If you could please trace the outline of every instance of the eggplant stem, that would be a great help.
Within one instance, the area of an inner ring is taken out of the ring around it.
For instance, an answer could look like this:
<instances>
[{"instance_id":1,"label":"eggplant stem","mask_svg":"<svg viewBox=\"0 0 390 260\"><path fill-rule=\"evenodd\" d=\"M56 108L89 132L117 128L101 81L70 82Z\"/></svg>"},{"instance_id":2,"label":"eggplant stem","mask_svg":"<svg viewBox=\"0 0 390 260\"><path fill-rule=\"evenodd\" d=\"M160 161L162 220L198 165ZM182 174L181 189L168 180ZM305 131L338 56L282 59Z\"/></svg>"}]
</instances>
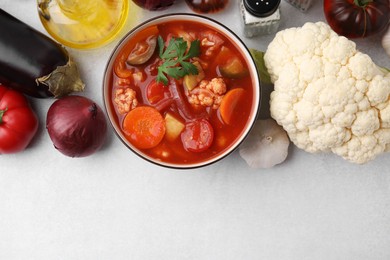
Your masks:
<instances>
[{"instance_id":1,"label":"eggplant stem","mask_svg":"<svg viewBox=\"0 0 390 260\"><path fill-rule=\"evenodd\" d=\"M3 122L3 120L2 119L5 113L8 109L8 108L3 109L5 110L0 110L0 124L4 123Z\"/></svg>"},{"instance_id":2,"label":"eggplant stem","mask_svg":"<svg viewBox=\"0 0 390 260\"><path fill-rule=\"evenodd\" d=\"M373 2L373 0L354 0L355 5L359 6L360 7L364 7L369 4Z\"/></svg>"},{"instance_id":3,"label":"eggplant stem","mask_svg":"<svg viewBox=\"0 0 390 260\"><path fill-rule=\"evenodd\" d=\"M69 58L68 63L62 66L59 66L53 71L49 74L36 79L37 85L42 84L48 87L50 93L52 93L55 98L59 98L67 95L73 92L80 92L84 90L85 85L81 79L77 66L78 65Z\"/></svg>"}]
</instances>

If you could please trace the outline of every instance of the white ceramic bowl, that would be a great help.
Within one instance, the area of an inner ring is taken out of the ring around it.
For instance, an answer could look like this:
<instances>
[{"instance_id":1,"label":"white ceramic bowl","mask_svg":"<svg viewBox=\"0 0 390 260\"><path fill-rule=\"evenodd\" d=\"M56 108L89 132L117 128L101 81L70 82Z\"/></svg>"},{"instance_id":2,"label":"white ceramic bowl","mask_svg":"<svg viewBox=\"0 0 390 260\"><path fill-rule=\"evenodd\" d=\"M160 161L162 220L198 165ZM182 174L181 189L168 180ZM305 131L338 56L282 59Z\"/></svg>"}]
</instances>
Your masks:
<instances>
[{"instance_id":1,"label":"white ceramic bowl","mask_svg":"<svg viewBox=\"0 0 390 260\"><path fill-rule=\"evenodd\" d=\"M212 164L224 158L235 150L244 140L252 128L257 118L260 106L261 89L259 76L257 72L256 66L248 49L240 38L228 28L222 24L212 19L196 14L177 13L159 16L144 22L136 27L128 33L125 36L118 44L113 51L106 67L103 85L103 96L105 109L112 126L116 134L127 147L143 159L161 166L180 169L187 169L196 168ZM159 160L147 155L141 150L133 146L127 139L115 119L116 113L113 109L110 90L110 74L113 68L114 61L119 52L134 35L141 30L149 26L163 23L170 21L174 21L178 23L181 21L195 21L204 24L213 29L223 34L228 38L232 40L241 52L248 65L253 87L252 108L244 130L242 131L240 136L226 149L222 152L206 160L196 163L184 163L182 164L170 163Z\"/></svg>"}]
</instances>

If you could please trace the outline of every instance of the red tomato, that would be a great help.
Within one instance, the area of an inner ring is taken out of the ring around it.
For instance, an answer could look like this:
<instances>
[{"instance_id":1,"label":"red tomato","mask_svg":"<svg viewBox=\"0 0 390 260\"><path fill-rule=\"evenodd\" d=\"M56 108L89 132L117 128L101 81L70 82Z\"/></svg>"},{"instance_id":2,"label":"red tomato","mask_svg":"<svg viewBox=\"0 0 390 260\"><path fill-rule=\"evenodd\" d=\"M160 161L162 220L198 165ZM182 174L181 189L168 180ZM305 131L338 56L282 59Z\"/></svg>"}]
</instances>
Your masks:
<instances>
[{"instance_id":1,"label":"red tomato","mask_svg":"<svg viewBox=\"0 0 390 260\"><path fill-rule=\"evenodd\" d=\"M208 121L204 119L200 119L187 123L184 130L181 135L182 142L184 147L187 151L194 152L201 152L207 150L212 144L214 137L214 133L213 129L211 125Z\"/></svg>"},{"instance_id":2,"label":"red tomato","mask_svg":"<svg viewBox=\"0 0 390 260\"><path fill-rule=\"evenodd\" d=\"M162 100L169 91L169 88L162 83L163 82L158 82L154 80L152 80L147 87L146 92L147 98L151 105L152 104L156 104L157 102Z\"/></svg>"},{"instance_id":3,"label":"red tomato","mask_svg":"<svg viewBox=\"0 0 390 260\"><path fill-rule=\"evenodd\" d=\"M351 38L365 37L379 32L385 29L389 23L390 15L390 0L324 0L324 12L328 23L335 32L346 37Z\"/></svg>"},{"instance_id":4,"label":"red tomato","mask_svg":"<svg viewBox=\"0 0 390 260\"><path fill-rule=\"evenodd\" d=\"M26 148L36 133L38 128L38 118L30 106L25 96L18 92L10 89L0 84L0 154L6 154L20 152Z\"/></svg>"}]
</instances>

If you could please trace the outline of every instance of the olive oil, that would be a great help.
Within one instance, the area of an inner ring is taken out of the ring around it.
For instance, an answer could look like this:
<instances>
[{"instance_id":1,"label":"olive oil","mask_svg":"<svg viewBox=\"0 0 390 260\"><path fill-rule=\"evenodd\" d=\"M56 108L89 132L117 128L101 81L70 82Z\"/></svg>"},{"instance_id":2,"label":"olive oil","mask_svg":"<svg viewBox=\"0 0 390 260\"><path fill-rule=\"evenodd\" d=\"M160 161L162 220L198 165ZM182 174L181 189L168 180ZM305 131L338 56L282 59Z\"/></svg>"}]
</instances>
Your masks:
<instances>
[{"instance_id":1,"label":"olive oil","mask_svg":"<svg viewBox=\"0 0 390 260\"><path fill-rule=\"evenodd\" d=\"M38 6L39 16L43 25L48 32L55 40L69 47L82 49L95 48L106 44L115 38L119 33L121 29L125 24L128 12L128 0L38 0Z\"/></svg>"}]
</instances>

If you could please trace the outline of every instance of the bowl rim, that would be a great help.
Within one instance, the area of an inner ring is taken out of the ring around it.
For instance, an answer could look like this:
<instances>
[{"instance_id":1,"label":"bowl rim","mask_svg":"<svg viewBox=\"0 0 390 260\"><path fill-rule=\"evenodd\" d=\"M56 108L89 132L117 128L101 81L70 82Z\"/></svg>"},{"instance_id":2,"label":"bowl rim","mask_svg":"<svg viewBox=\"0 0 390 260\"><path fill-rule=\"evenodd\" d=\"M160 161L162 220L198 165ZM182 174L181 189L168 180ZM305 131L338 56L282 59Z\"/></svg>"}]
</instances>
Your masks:
<instances>
[{"instance_id":1,"label":"bowl rim","mask_svg":"<svg viewBox=\"0 0 390 260\"><path fill-rule=\"evenodd\" d=\"M249 49L241 38L232 30L220 22L212 18L199 14L178 12L176 13L163 14L148 19L136 25L123 36L116 44L108 58L104 71L102 89L102 95L105 112L114 131L114 132L121 142L136 155L146 161L155 165L170 169L181 170L202 168L218 162L232 154L242 143L246 139L253 128L258 118L260 111L262 95L261 79L257 69L257 66ZM227 149L218 155L206 160L194 163L186 164L169 163L146 155L142 152L131 146L118 131L114 117L109 113L113 113L111 106L106 100L109 93L106 93L108 88L106 82L110 76L109 71L111 70L113 61L123 45L128 41L130 36L145 26L154 23L158 24L160 20L168 19L173 21L176 17L179 20L189 20L190 17L196 17L196 22L205 23L213 29L219 31L232 40L238 43L239 47L243 47L242 53L245 57L249 67L253 67L253 76L254 88L256 88L256 82L258 90L256 97L253 101L258 103L254 104L255 110L253 113L252 120L248 122L242 133L237 138ZM216 24L219 28L214 28ZM221 28L226 31L221 31Z\"/></svg>"}]
</instances>

